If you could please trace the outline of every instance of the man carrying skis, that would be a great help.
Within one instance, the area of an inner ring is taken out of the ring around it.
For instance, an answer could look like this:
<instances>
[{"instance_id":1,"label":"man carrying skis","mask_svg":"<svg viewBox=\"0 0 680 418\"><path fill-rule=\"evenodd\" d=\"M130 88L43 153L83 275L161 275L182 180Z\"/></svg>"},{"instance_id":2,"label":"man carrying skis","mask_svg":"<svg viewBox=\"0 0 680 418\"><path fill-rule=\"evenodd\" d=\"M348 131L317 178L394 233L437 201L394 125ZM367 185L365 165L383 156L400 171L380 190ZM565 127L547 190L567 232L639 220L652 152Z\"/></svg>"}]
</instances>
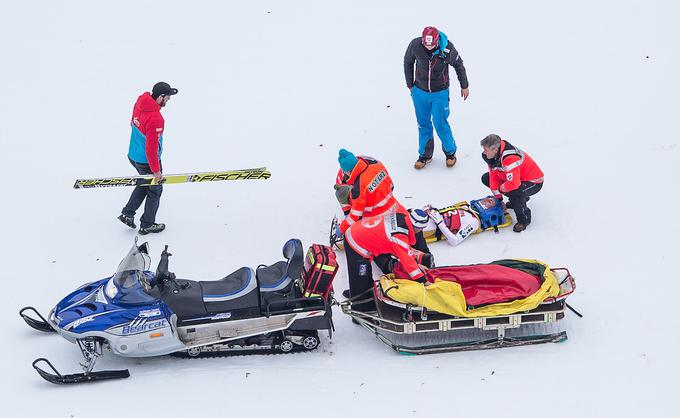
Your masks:
<instances>
[{"instance_id":1,"label":"man carrying skis","mask_svg":"<svg viewBox=\"0 0 680 418\"><path fill-rule=\"evenodd\" d=\"M407 86L410 90L415 109L419 133L419 156L413 167L420 170L431 161L434 149L433 124L442 143L442 147L446 157L446 167L452 167L456 162L456 145L448 119L450 113L449 102L449 65L454 66L461 89L461 96L465 101L469 95L468 82L462 59L453 45L444 33L433 27L425 27L421 36L412 40L407 48L404 58L404 69Z\"/></svg>"},{"instance_id":2,"label":"man carrying skis","mask_svg":"<svg viewBox=\"0 0 680 418\"><path fill-rule=\"evenodd\" d=\"M149 186L136 186L118 219L126 225L135 229L134 217L137 210L146 198L144 212L140 219L139 234L157 233L166 229L164 224L154 222L159 207L163 181L161 157L163 146L164 119L160 112L161 108L166 106L171 97L179 92L163 81L154 85L151 93L146 92L140 96L134 106L131 123L131 133L128 157L130 162L140 175L152 174L157 185Z\"/></svg>"},{"instance_id":3,"label":"man carrying skis","mask_svg":"<svg viewBox=\"0 0 680 418\"><path fill-rule=\"evenodd\" d=\"M509 200L507 207L515 211L517 218L517 222L512 229L516 232L522 232L531 222L531 211L526 204L530 196L540 191L543 185L544 175L541 169L528 154L512 145L495 134L490 134L479 143L483 148L482 158L487 163L489 172L482 175L482 183L489 187L496 198L502 200L502 195L508 196Z\"/></svg>"},{"instance_id":4,"label":"man carrying skis","mask_svg":"<svg viewBox=\"0 0 680 418\"><path fill-rule=\"evenodd\" d=\"M425 281L424 272L432 263L432 257L412 248L416 241L415 233L427 225L428 216L424 211L417 209L408 212L400 206L399 210L385 213L377 216L365 218L353 224L346 232L345 239L346 243L345 248L349 280L349 297L355 297L368 291L373 285L371 260L377 255L388 254L395 257L401 264L411 280ZM363 304L363 309L370 309L371 303Z\"/></svg>"}]
</instances>

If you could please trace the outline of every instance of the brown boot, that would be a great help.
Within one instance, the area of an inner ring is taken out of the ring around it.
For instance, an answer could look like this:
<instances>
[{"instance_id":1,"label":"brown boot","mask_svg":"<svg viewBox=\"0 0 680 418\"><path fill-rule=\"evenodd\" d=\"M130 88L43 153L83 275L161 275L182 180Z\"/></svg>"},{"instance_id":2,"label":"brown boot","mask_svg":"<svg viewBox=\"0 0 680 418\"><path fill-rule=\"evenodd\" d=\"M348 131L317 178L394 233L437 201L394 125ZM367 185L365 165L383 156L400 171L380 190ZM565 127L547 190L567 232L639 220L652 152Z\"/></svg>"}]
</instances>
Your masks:
<instances>
[{"instance_id":1,"label":"brown boot","mask_svg":"<svg viewBox=\"0 0 680 418\"><path fill-rule=\"evenodd\" d=\"M450 168L451 167L453 167L456 163L457 159L456 158L455 153L453 154L447 154L446 157L446 166Z\"/></svg>"},{"instance_id":2,"label":"brown boot","mask_svg":"<svg viewBox=\"0 0 680 418\"><path fill-rule=\"evenodd\" d=\"M516 232L521 232L525 230L528 225L527 224L517 223L516 223L513 228L513 231Z\"/></svg>"},{"instance_id":3,"label":"brown boot","mask_svg":"<svg viewBox=\"0 0 680 418\"><path fill-rule=\"evenodd\" d=\"M425 167L432 159L431 158L419 157L417 161L415 162L414 167L416 169L421 169Z\"/></svg>"}]
</instances>

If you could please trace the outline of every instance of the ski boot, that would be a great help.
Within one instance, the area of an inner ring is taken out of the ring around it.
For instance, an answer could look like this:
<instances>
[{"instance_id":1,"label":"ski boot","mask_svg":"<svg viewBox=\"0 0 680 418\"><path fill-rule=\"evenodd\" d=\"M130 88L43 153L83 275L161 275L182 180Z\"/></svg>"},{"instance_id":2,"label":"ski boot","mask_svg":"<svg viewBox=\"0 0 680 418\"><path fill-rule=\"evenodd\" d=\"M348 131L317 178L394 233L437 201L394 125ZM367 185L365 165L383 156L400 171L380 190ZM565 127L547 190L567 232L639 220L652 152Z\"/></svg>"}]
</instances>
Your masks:
<instances>
[{"instance_id":1,"label":"ski boot","mask_svg":"<svg viewBox=\"0 0 680 418\"><path fill-rule=\"evenodd\" d=\"M137 226L136 225L134 222L134 217L129 217L122 214L117 218L117 219L127 226L133 229L136 229Z\"/></svg>"},{"instance_id":2,"label":"ski boot","mask_svg":"<svg viewBox=\"0 0 680 418\"><path fill-rule=\"evenodd\" d=\"M422 156L418 158L414 165L414 168L417 169L421 169L425 167L428 163L432 161L432 158L429 158L423 157Z\"/></svg>"},{"instance_id":3,"label":"ski boot","mask_svg":"<svg viewBox=\"0 0 680 418\"><path fill-rule=\"evenodd\" d=\"M165 228L165 224L159 223L155 223L145 228L144 227L140 227L139 232L140 235L145 235L151 233L157 233L162 232Z\"/></svg>"},{"instance_id":4,"label":"ski boot","mask_svg":"<svg viewBox=\"0 0 680 418\"><path fill-rule=\"evenodd\" d=\"M453 167L456 164L457 160L455 153L449 154L445 154L446 156L446 166L449 168Z\"/></svg>"}]
</instances>

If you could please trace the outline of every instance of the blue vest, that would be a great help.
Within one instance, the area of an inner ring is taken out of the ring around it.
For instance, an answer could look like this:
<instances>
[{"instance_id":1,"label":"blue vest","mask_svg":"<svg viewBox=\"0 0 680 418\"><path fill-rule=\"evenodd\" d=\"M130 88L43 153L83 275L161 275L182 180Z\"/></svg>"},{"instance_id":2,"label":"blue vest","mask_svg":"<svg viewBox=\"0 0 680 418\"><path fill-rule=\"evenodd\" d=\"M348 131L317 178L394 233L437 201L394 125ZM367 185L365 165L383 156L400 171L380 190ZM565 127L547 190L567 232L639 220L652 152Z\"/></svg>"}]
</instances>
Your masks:
<instances>
[{"instance_id":1,"label":"blue vest","mask_svg":"<svg viewBox=\"0 0 680 418\"><path fill-rule=\"evenodd\" d=\"M133 124L131 124L131 135L128 155L131 160L140 163L148 164L148 160L146 154L146 138L138 128ZM159 143L158 158L160 162L163 146L163 134L159 138Z\"/></svg>"}]
</instances>

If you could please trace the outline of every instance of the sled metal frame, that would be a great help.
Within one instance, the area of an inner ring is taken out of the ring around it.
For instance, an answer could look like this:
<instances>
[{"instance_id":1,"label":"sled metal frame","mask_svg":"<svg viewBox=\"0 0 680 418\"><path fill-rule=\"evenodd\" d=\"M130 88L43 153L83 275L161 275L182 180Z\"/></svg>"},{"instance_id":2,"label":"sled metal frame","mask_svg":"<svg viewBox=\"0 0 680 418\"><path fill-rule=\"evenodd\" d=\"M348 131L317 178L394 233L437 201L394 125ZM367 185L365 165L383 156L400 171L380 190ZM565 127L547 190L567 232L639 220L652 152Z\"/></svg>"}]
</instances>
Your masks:
<instances>
[{"instance_id":1,"label":"sled metal frame","mask_svg":"<svg viewBox=\"0 0 680 418\"><path fill-rule=\"evenodd\" d=\"M379 340L398 352L404 354L423 354L487 349L554 342L562 342L568 339L566 331L551 334L514 337L505 335L507 330L533 324L555 323L565 317L566 299L575 289L575 281L567 268L556 268L550 270L559 275L560 295L547 299L533 310L504 315L485 317L456 317L433 312L421 307L400 303L389 298L383 291L379 282L375 282L373 288L361 295L340 303L343 313L348 314L361 325L373 333ZM416 346L407 346L394 343L387 335L426 335L431 333L455 335L457 331L471 329L486 331L496 331L496 337L469 342ZM376 311L363 311L352 309L352 304L359 304L374 301L376 305Z\"/></svg>"}]
</instances>

